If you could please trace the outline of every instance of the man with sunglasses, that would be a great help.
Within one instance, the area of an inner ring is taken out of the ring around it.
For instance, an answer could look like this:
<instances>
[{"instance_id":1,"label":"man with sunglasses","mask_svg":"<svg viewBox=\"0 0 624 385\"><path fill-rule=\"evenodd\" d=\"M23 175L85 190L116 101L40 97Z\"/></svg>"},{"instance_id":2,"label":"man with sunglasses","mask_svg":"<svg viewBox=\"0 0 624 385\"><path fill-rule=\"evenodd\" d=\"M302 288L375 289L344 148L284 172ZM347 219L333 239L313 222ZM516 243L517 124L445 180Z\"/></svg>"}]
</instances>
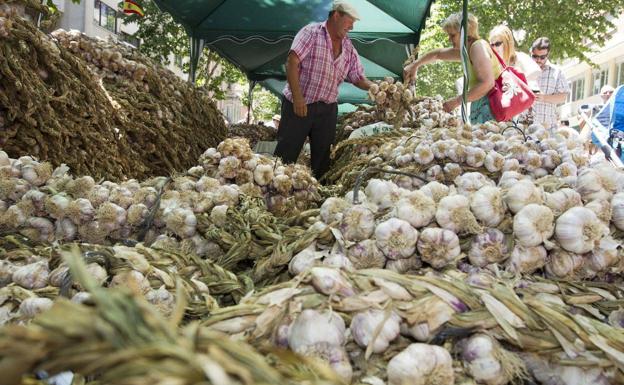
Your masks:
<instances>
[{"instance_id":1,"label":"man with sunglasses","mask_svg":"<svg viewBox=\"0 0 624 385\"><path fill-rule=\"evenodd\" d=\"M538 64L542 71L538 81L540 90L536 95L536 99L532 108L534 116L534 123L538 123L548 129L556 128L559 120L558 117L557 105L565 102L569 92L569 88L567 80L562 71L551 63L548 59L550 51L550 40L545 37L541 37L533 42L531 50L532 54L532 59Z\"/></svg>"}]
</instances>

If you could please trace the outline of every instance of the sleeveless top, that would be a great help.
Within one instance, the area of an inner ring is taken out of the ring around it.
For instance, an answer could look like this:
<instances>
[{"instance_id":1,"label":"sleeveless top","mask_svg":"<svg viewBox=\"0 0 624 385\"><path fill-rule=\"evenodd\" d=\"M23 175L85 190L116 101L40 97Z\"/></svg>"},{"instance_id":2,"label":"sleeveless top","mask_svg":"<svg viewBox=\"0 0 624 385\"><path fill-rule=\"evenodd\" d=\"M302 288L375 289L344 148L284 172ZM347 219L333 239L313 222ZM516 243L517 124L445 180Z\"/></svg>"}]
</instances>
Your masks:
<instances>
[{"instance_id":1,"label":"sleeveless top","mask_svg":"<svg viewBox=\"0 0 624 385\"><path fill-rule=\"evenodd\" d=\"M492 70L494 75L494 79L497 79L500 75L502 71L502 67L497 58L492 51L492 49L487 41L483 39L481 39L474 42L473 45L478 44L484 46L485 50L489 54ZM473 66L471 59L468 63L469 80L468 89L470 89L476 85L478 81Z\"/></svg>"}]
</instances>

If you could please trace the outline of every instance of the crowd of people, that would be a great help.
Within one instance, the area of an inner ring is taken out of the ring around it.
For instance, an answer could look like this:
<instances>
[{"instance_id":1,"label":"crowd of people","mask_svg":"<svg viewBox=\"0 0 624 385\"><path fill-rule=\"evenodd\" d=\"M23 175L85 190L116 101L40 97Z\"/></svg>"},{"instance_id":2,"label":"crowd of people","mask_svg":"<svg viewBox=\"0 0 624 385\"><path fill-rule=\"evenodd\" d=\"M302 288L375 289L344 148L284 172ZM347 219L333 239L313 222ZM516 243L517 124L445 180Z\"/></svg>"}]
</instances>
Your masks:
<instances>
[{"instance_id":1,"label":"crowd of people","mask_svg":"<svg viewBox=\"0 0 624 385\"><path fill-rule=\"evenodd\" d=\"M283 93L278 139L275 155L287 162L295 162L307 137L311 141L311 165L315 176L319 178L329 169L330 148L334 141L337 111L338 86L345 80L366 91L372 83L366 78L358 55L347 35L360 18L357 9L347 1L337 0L333 4L326 21L308 24L298 32L293 41L286 63L287 83ZM489 32L487 40L480 36L478 18L469 13L467 22L468 82L467 100L470 104L470 120L473 124L494 120L488 97L505 66L511 66L523 73L534 97L533 105L516 118L526 123L538 123L548 129L556 128L561 122L558 116L557 105L565 102L569 92L569 85L562 71L550 62L551 44L547 37L540 37L532 43L530 55L516 50L512 32L507 25L498 25ZM440 61L460 61L460 36L462 12L450 15L441 25L447 34L451 47L433 50L422 54L413 62L404 68L403 79L406 83L416 80L418 69L424 65ZM444 102L444 109L449 112L461 106L463 97L461 92Z\"/></svg>"}]
</instances>

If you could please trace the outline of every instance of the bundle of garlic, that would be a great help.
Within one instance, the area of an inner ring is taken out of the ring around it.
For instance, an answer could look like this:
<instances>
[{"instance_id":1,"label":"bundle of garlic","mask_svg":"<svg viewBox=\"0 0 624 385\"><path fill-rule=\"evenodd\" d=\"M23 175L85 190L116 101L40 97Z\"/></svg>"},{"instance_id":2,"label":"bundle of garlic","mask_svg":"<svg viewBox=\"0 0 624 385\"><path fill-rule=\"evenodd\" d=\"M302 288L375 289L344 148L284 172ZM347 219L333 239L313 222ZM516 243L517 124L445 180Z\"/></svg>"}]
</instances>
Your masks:
<instances>
[{"instance_id":1,"label":"bundle of garlic","mask_svg":"<svg viewBox=\"0 0 624 385\"><path fill-rule=\"evenodd\" d=\"M238 185L243 193L253 197L259 197L265 200L269 211L279 216L294 215L311 208L316 208L320 199L319 190L320 186L307 167L297 164L284 165L277 159L263 155L253 153L247 140L243 138L228 138L222 142L215 148L208 148L199 159L200 165L204 167L205 176L219 180L223 184L231 183ZM194 172L194 169L188 171Z\"/></svg>"},{"instance_id":2,"label":"bundle of garlic","mask_svg":"<svg viewBox=\"0 0 624 385\"><path fill-rule=\"evenodd\" d=\"M10 325L0 329L0 369L3 374L3 383L9 385L23 384L24 379L44 370L51 375L71 370L74 381L85 383L87 379L95 379L101 384L141 383L172 384L226 383L235 385L252 384L297 384L303 382L313 385L339 384L339 379L323 364L295 356L256 350L246 343L233 341L218 333L198 329L196 324L180 325L184 303L178 300L173 318L166 320L146 301L122 289L103 289L91 280L79 255L69 253L65 260L77 281L89 291L90 307L61 298L47 311L37 317L27 326Z\"/></svg>"},{"instance_id":3,"label":"bundle of garlic","mask_svg":"<svg viewBox=\"0 0 624 385\"><path fill-rule=\"evenodd\" d=\"M0 146L13 157L32 155L58 166L63 163L70 165L77 174L116 180L132 177L164 175L190 167L205 149L216 144L225 137L226 130L221 115L206 93L189 85L161 66L155 65L134 51L119 45L92 40L76 32L57 32L52 36L42 33L33 23L14 15L2 16L3 42L0 48L0 86L4 91L0 97ZM108 156L94 156L106 147ZM94 60L96 56L101 60L96 67Z\"/></svg>"},{"instance_id":4,"label":"bundle of garlic","mask_svg":"<svg viewBox=\"0 0 624 385\"><path fill-rule=\"evenodd\" d=\"M172 252L157 247L160 242L153 247L147 247L141 244L130 246L119 245L111 247L87 244L76 244L89 263L86 268L93 281L104 287L120 286L129 288L152 304L165 316L170 316L174 308L176 296L182 294L186 303L185 316L189 319L202 316L218 306L235 303L253 288L251 281L238 276L209 260L198 257L192 253ZM62 262L61 254L66 247L47 244L30 244L28 240L13 235L0 238L0 246L5 252L0 264L0 324L27 320L51 306L54 300L59 297L59 290L66 297L78 302L88 299L88 293L70 277L68 266ZM176 294L176 285L181 286Z\"/></svg>"},{"instance_id":5,"label":"bundle of garlic","mask_svg":"<svg viewBox=\"0 0 624 385\"><path fill-rule=\"evenodd\" d=\"M459 123L458 119L454 116L443 111L442 104L442 97L438 95L436 98L416 98L414 94L414 90L398 81L395 82L393 78L388 77L383 80L374 82L371 86L368 92L368 96L376 104L376 112L375 116L380 121L385 121L394 124L396 128L401 127L420 127L430 129L436 127L442 127L448 125L452 126Z\"/></svg>"},{"instance_id":6,"label":"bundle of garlic","mask_svg":"<svg viewBox=\"0 0 624 385\"><path fill-rule=\"evenodd\" d=\"M227 137L231 138L234 137L241 137L248 140L251 148L254 148L259 141L273 141L277 140L277 130L278 129L261 124L251 124L239 123L237 124L230 124L228 127Z\"/></svg>"},{"instance_id":7,"label":"bundle of garlic","mask_svg":"<svg viewBox=\"0 0 624 385\"><path fill-rule=\"evenodd\" d=\"M371 378L392 383L452 384L457 365L453 363L449 352L456 353L464 372L479 384L508 384L531 376L533 370L523 359L524 353L537 354L544 358L565 360L567 365L580 365L618 383L624 375L619 369L622 337L617 304L623 297L619 288L599 289L605 285L588 283L585 287L574 282L566 283L537 279L516 280L481 272L468 275L457 271L448 271L448 275L428 274L421 276L407 276L384 270L373 269L347 272L327 267L313 267L289 282L267 287L258 293L243 299L238 306L215 310L202 324L210 329L227 333L238 339L242 338L255 346L265 346L268 340L275 345L325 360L348 383L366 383ZM603 322L607 317L614 322L614 327ZM444 347L427 345L433 342L444 343ZM591 362L585 359L588 354L594 357Z\"/></svg>"}]
</instances>

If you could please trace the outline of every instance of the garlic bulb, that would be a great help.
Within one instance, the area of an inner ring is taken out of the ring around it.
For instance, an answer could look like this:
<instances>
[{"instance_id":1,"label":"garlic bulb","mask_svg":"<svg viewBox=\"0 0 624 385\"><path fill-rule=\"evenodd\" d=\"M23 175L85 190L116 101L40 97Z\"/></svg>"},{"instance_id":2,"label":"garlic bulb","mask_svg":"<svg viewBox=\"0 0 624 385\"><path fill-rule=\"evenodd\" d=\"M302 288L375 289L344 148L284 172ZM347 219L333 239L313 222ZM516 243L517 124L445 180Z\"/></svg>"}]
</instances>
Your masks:
<instances>
[{"instance_id":1,"label":"garlic bulb","mask_svg":"<svg viewBox=\"0 0 624 385\"><path fill-rule=\"evenodd\" d=\"M406 221L415 228L423 227L427 225L432 221L435 214L435 202L428 196L418 190L405 193L393 209L391 215L402 220Z\"/></svg>"},{"instance_id":2,"label":"garlic bulb","mask_svg":"<svg viewBox=\"0 0 624 385\"><path fill-rule=\"evenodd\" d=\"M340 271L332 268L322 267L313 267L310 269L311 281L314 288L319 292L326 295L330 295L337 294L345 297L354 295L354 291L352 286L340 272Z\"/></svg>"},{"instance_id":3,"label":"garlic bulb","mask_svg":"<svg viewBox=\"0 0 624 385\"><path fill-rule=\"evenodd\" d=\"M20 267L15 270L12 275L12 281L22 287L30 290L43 288L47 286L48 282L49 272L48 264L45 260L29 264Z\"/></svg>"},{"instance_id":4,"label":"garlic bulb","mask_svg":"<svg viewBox=\"0 0 624 385\"><path fill-rule=\"evenodd\" d=\"M476 147L469 146L465 148L466 152L466 163L468 166L477 168L483 166L486 159L486 153L483 149Z\"/></svg>"},{"instance_id":5,"label":"garlic bulb","mask_svg":"<svg viewBox=\"0 0 624 385\"><path fill-rule=\"evenodd\" d=\"M527 247L520 245L516 245L513 250L509 259L506 264L508 269L512 272L517 273L532 273L536 270L541 268L546 264L547 251L543 246Z\"/></svg>"},{"instance_id":6,"label":"garlic bulb","mask_svg":"<svg viewBox=\"0 0 624 385\"><path fill-rule=\"evenodd\" d=\"M439 202L435 217L438 224L442 227L452 231L458 234L473 233L473 234L482 231L470 209L470 202L468 198L462 195L452 195L442 198Z\"/></svg>"},{"instance_id":7,"label":"garlic bulb","mask_svg":"<svg viewBox=\"0 0 624 385\"><path fill-rule=\"evenodd\" d=\"M416 163L422 165L426 165L430 163L434 160L434 154L429 145L425 144L419 144L414 151L413 158Z\"/></svg>"},{"instance_id":8,"label":"garlic bulb","mask_svg":"<svg viewBox=\"0 0 624 385\"><path fill-rule=\"evenodd\" d=\"M551 193L544 193L544 197L545 205L549 207L553 212L555 216L558 216L572 207L578 206L582 206L582 202L580 194L574 190L569 188L564 188Z\"/></svg>"},{"instance_id":9,"label":"garlic bulb","mask_svg":"<svg viewBox=\"0 0 624 385\"><path fill-rule=\"evenodd\" d=\"M383 268L386 262L386 258L375 242L375 240L367 239L357 243L348 248L347 253L347 257L351 262L355 269L379 268Z\"/></svg>"},{"instance_id":10,"label":"garlic bulb","mask_svg":"<svg viewBox=\"0 0 624 385\"><path fill-rule=\"evenodd\" d=\"M518 159L514 158L506 158L504 162L502 170L505 171L519 171L521 167L520 168L520 163Z\"/></svg>"},{"instance_id":11,"label":"garlic bulb","mask_svg":"<svg viewBox=\"0 0 624 385\"><path fill-rule=\"evenodd\" d=\"M598 199L610 200L617 189L617 185L612 168L607 168L601 167L599 168L586 168L578 173L576 188L581 195L583 200L587 202Z\"/></svg>"},{"instance_id":12,"label":"garlic bulb","mask_svg":"<svg viewBox=\"0 0 624 385\"><path fill-rule=\"evenodd\" d=\"M420 235L417 244L418 250L421 260L428 263L433 267L437 269L443 268L456 260L461 253L458 236L452 231L439 228L425 228Z\"/></svg>"},{"instance_id":13,"label":"garlic bulb","mask_svg":"<svg viewBox=\"0 0 624 385\"><path fill-rule=\"evenodd\" d=\"M552 235L554 231L554 216L551 210L546 206L535 204L528 204L516 213L514 217L513 226L514 235L520 245L527 247L537 246L548 240Z\"/></svg>"},{"instance_id":14,"label":"garlic bulb","mask_svg":"<svg viewBox=\"0 0 624 385\"><path fill-rule=\"evenodd\" d=\"M522 179L513 184L505 194L504 197L505 202L512 213L516 214L525 206L532 203L539 204L543 203L542 193L541 189L534 185L532 181L524 179Z\"/></svg>"},{"instance_id":15,"label":"garlic bulb","mask_svg":"<svg viewBox=\"0 0 624 385\"><path fill-rule=\"evenodd\" d=\"M415 271L422 266L421 260L417 256L413 256L413 257L395 260L389 259L386 262L385 269L393 271L401 274L405 274L409 272Z\"/></svg>"},{"instance_id":16,"label":"garlic bulb","mask_svg":"<svg viewBox=\"0 0 624 385\"><path fill-rule=\"evenodd\" d=\"M91 221L95 215L95 211L90 201L83 198L79 198L69 203L66 210L67 216L70 219L77 225Z\"/></svg>"},{"instance_id":17,"label":"garlic bulb","mask_svg":"<svg viewBox=\"0 0 624 385\"><path fill-rule=\"evenodd\" d=\"M163 284L158 290L152 290L148 291L145 295L145 299L154 306L160 313L166 317L168 317L172 314L175 309L176 301L175 296L167 290Z\"/></svg>"},{"instance_id":18,"label":"garlic bulb","mask_svg":"<svg viewBox=\"0 0 624 385\"><path fill-rule=\"evenodd\" d=\"M387 258L392 259L398 259L407 258L414 254L418 237L418 231L411 226L408 222L397 218L391 218L379 224L375 229L375 237L377 245Z\"/></svg>"},{"instance_id":19,"label":"garlic bulb","mask_svg":"<svg viewBox=\"0 0 624 385\"><path fill-rule=\"evenodd\" d=\"M372 353L382 353L387 349L392 341L398 337L400 329L399 325L401 319L396 313L392 312L387 313L383 310L371 309L356 314L351 321L350 330L356 343L362 348L366 348L372 343Z\"/></svg>"},{"instance_id":20,"label":"garlic bulb","mask_svg":"<svg viewBox=\"0 0 624 385\"><path fill-rule=\"evenodd\" d=\"M478 267L484 267L490 264L500 262L507 258L509 254L509 248L504 235L500 230L492 228L487 228L483 233L476 235L473 239L468 253L468 257L471 264Z\"/></svg>"},{"instance_id":21,"label":"garlic bulb","mask_svg":"<svg viewBox=\"0 0 624 385\"><path fill-rule=\"evenodd\" d=\"M498 187L488 186L484 186L477 191L471 196L470 207L472 212L478 221L489 227L495 227L499 225L505 217L506 209L501 191Z\"/></svg>"},{"instance_id":22,"label":"garlic bulb","mask_svg":"<svg viewBox=\"0 0 624 385\"><path fill-rule=\"evenodd\" d=\"M189 238L195 235L197 223L196 217L192 210L184 208L173 208L175 209L165 210L163 214L167 228L182 238Z\"/></svg>"},{"instance_id":23,"label":"garlic bulb","mask_svg":"<svg viewBox=\"0 0 624 385\"><path fill-rule=\"evenodd\" d=\"M454 385L454 378L453 361L451 356L447 350L441 347L437 346L419 343L415 343L410 345L405 349L390 360L387 365L388 385Z\"/></svg>"},{"instance_id":24,"label":"garlic bulb","mask_svg":"<svg viewBox=\"0 0 624 385\"><path fill-rule=\"evenodd\" d=\"M548 275L555 278L565 279L574 278L584 263L584 258L577 254L571 253L561 249L550 251L548 260L545 266L545 270Z\"/></svg>"},{"instance_id":25,"label":"garlic bulb","mask_svg":"<svg viewBox=\"0 0 624 385\"><path fill-rule=\"evenodd\" d=\"M594 212L584 207L573 207L562 214L556 221L555 234L555 238L564 249L571 252L579 254L587 253L596 247L602 237L610 232L608 227L599 220Z\"/></svg>"},{"instance_id":26,"label":"garlic bulb","mask_svg":"<svg viewBox=\"0 0 624 385\"><path fill-rule=\"evenodd\" d=\"M445 180L449 182L453 182L457 177L461 175L463 171L460 165L459 165L455 163L446 163L443 169L444 170Z\"/></svg>"},{"instance_id":27,"label":"garlic bulb","mask_svg":"<svg viewBox=\"0 0 624 385\"><path fill-rule=\"evenodd\" d=\"M612 219L614 226L620 230L624 230L624 192L621 192L614 195L611 201Z\"/></svg>"},{"instance_id":28,"label":"garlic bulb","mask_svg":"<svg viewBox=\"0 0 624 385\"><path fill-rule=\"evenodd\" d=\"M288 270L291 275L296 275L305 271L312 267L320 264L320 260L323 256L323 253L316 252L314 249L315 244L313 243L310 248L307 248L298 253L293 257L288 265Z\"/></svg>"},{"instance_id":29,"label":"garlic bulb","mask_svg":"<svg viewBox=\"0 0 624 385\"><path fill-rule=\"evenodd\" d=\"M401 333L412 337L419 341L424 342L428 341L435 336L442 326L454 316L455 310L448 304L437 296L431 295L422 298L418 300L417 312L410 314L408 323L407 321L401 325Z\"/></svg>"},{"instance_id":30,"label":"garlic bulb","mask_svg":"<svg viewBox=\"0 0 624 385\"><path fill-rule=\"evenodd\" d=\"M607 200L598 199L590 202L585 205L585 207L593 211L600 220L607 224L612 221L612 207L611 203Z\"/></svg>"},{"instance_id":31,"label":"garlic bulb","mask_svg":"<svg viewBox=\"0 0 624 385\"><path fill-rule=\"evenodd\" d=\"M502 189L508 189L516 184L520 180L526 179L526 176L515 171L505 171L500 177L498 182L498 186Z\"/></svg>"},{"instance_id":32,"label":"garlic bulb","mask_svg":"<svg viewBox=\"0 0 624 385\"><path fill-rule=\"evenodd\" d=\"M480 384L493 385L506 385L516 377L522 377L525 371L524 366L520 360L513 354L504 350L497 341L488 335L483 333L477 333L461 343L461 355L468 373Z\"/></svg>"},{"instance_id":33,"label":"garlic bulb","mask_svg":"<svg viewBox=\"0 0 624 385\"><path fill-rule=\"evenodd\" d=\"M368 238L373 234L375 227L374 213L367 207L363 205L355 205L348 208L344 211L342 219L340 223L339 228L345 239L351 241L360 241Z\"/></svg>"},{"instance_id":34,"label":"garlic bulb","mask_svg":"<svg viewBox=\"0 0 624 385\"><path fill-rule=\"evenodd\" d=\"M21 315L25 318L29 319L34 317L39 314L51 308L53 304L53 300L46 298L30 297L23 300L19 307L19 311Z\"/></svg>"},{"instance_id":35,"label":"garlic bulb","mask_svg":"<svg viewBox=\"0 0 624 385\"><path fill-rule=\"evenodd\" d=\"M619 250L621 247L621 243L616 241L610 235L602 238L595 249L587 256L586 254L583 266L584 273L583 274L585 278L592 278L597 274L601 272L607 272L609 268L619 262Z\"/></svg>"},{"instance_id":36,"label":"garlic bulb","mask_svg":"<svg viewBox=\"0 0 624 385\"><path fill-rule=\"evenodd\" d=\"M401 189L393 183L389 181L377 179L371 179L368 183L365 189L365 193L369 201L375 204L381 209L392 208L401 196Z\"/></svg>"},{"instance_id":37,"label":"garlic bulb","mask_svg":"<svg viewBox=\"0 0 624 385\"><path fill-rule=\"evenodd\" d=\"M330 224L336 221L340 221L342 218L342 212L351 205L344 199L336 197L330 197L324 201L320 208L320 212L321 218L326 224Z\"/></svg>"},{"instance_id":38,"label":"garlic bulb","mask_svg":"<svg viewBox=\"0 0 624 385\"><path fill-rule=\"evenodd\" d=\"M129 270L125 271L122 271L116 274L112 279L110 283L109 287L115 287L120 286L126 288L130 290L134 293L140 294L144 294L151 290L151 287L149 282L142 273L134 270Z\"/></svg>"},{"instance_id":39,"label":"garlic bulb","mask_svg":"<svg viewBox=\"0 0 624 385\"><path fill-rule=\"evenodd\" d=\"M477 172L472 172L468 173L465 173L457 177L454 181L454 183L457 187L457 192L468 197L473 193L485 186L494 186L494 182L489 179L481 173Z\"/></svg>"},{"instance_id":40,"label":"garlic bulb","mask_svg":"<svg viewBox=\"0 0 624 385\"><path fill-rule=\"evenodd\" d=\"M484 165L486 169L490 172L497 172L501 171L504 165L505 159L502 155L497 152L493 151L489 151L486 156L484 161Z\"/></svg>"},{"instance_id":41,"label":"garlic bulb","mask_svg":"<svg viewBox=\"0 0 624 385\"><path fill-rule=\"evenodd\" d=\"M450 191L449 187L443 184L436 181L432 181L427 184L418 190L432 199L436 204L443 198L449 195Z\"/></svg>"},{"instance_id":42,"label":"garlic bulb","mask_svg":"<svg viewBox=\"0 0 624 385\"><path fill-rule=\"evenodd\" d=\"M331 346L342 346L345 342L345 324L341 317L335 313L327 311L323 312L311 309L307 309L302 312L297 317L290 327L288 333L288 344L291 349L298 353L311 345L325 343Z\"/></svg>"}]
</instances>

